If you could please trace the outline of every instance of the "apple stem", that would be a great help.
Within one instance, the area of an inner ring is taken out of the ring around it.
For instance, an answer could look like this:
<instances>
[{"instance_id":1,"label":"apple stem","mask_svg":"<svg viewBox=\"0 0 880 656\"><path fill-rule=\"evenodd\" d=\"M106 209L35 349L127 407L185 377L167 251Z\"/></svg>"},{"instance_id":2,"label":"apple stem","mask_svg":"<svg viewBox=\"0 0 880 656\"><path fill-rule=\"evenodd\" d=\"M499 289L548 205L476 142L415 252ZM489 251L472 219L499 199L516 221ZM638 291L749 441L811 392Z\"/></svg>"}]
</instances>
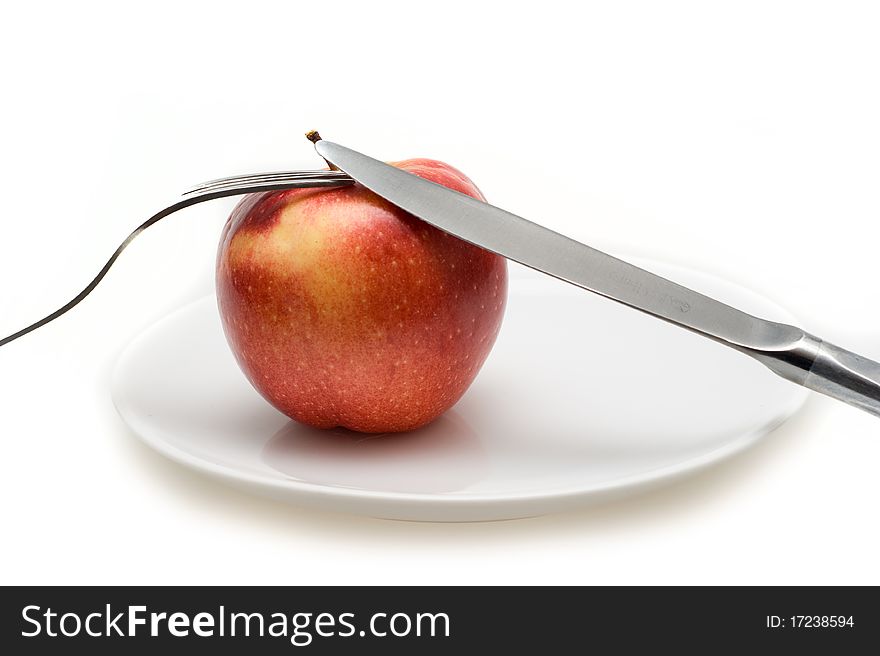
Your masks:
<instances>
[{"instance_id":1,"label":"apple stem","mask_svg":"<svg viewBox=\"0 0 880 656\"><path fill-rule=\"evenodd\" d=\"M307 139L313 143L317 143L318 141L322 140L322 138L317 130L311 130L305 134ZM330 170L339 171L340 169L330 162L325 159L325 161L330 169Z\"/></svg>"}]
</instances>

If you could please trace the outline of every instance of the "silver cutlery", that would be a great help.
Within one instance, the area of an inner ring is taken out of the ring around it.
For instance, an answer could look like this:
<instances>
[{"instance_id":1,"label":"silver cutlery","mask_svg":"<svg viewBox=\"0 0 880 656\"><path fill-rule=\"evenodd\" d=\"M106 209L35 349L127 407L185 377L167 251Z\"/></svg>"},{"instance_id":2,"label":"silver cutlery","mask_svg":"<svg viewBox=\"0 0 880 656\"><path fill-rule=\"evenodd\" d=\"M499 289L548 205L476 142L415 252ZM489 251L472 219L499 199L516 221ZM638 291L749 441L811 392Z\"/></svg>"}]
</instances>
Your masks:
<instances>
[{"instance_id":1,"label":"silver cutlery","mask_svg":"<svg viewBox=\"0 0 880 656\"><path fill-rule=\"evenodd\" d=\"M501 209L399 169L340 145L322 139L316 131L306 135L315 145L316 150L330 165L350 175L354 180L403 210L454 236L554 277L702 335L755 358L775 373L791 381L880 416L880 364L827 342L794 326L760 319Z\"/></svg>"},{"instance_id":2,"label":"silver cutlery","mask_svg":"<svg viewBox=\"0 0 880 656\"><path fill-rule=\"evenodd\" d=\"M319 155L330 164L330 171L291 171L232 176L196 185L136 228L120 245L94 279L68 303L51 314L0 341L1 347L56 319L75 307L94 290L127 246L145 229L181 209L209 200L250 193L306 187L337 187L359 183L402 209L448 233L534 269L699 334L753 357L781 377L880 416L880 364L823 340L797 327L758 318L496 207L401 170L343 146L322 139L315 131L308 135Z\"/></svg>"},{"instance_id":3,"label":"silver cutlery","mask_svg":"<svg viewBox=\"0 0 880 656\"><path fill-rule=\"evenodd\" d=\"M36 322L0 340L0 346L7 344L41 327L66 313L87 297L101 281L124 250L141 232L162 219L178 211L196 204L219 198L265 191L289 189L303 187L336 187L354 184L353 180L345 174L338 171L301 171L279 172L232 176L203 183L187 191L172 203L155 214L135 229L120 245L94 279L78 294L61 308Z\"/></svg>"}]
</instances>

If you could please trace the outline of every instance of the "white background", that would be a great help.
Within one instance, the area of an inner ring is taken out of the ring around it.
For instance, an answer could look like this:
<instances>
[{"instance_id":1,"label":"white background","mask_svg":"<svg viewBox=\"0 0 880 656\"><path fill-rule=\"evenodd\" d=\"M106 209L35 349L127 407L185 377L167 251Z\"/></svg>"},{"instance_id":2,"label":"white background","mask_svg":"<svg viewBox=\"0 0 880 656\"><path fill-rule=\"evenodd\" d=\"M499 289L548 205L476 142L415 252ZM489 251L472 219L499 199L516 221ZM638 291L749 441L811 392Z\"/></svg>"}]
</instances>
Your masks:
<instances>
[{"instance_id":1,"label":"white background","mask_svg":"<svg viewBox=\"0 0 880 656\"><path fill-rule=\"evenodd\" d=\"M606 250L668 259L743 283L786 305L813 332L873 357L880 357L880 317L876 288L880 206L880 16L872 3L485 3L337 2L150 3L137 10L118 3L18 3L5 9L0 31L0 168L4 194L0 219L0 334L8 334L58 306L80 289L133 226L192 183L232 173L283 168L316 168L320 163L301 134L308 128L382 159L433 156L468 172L493 202ZM880 422L866 414L818 396L760 446L720 466L655 493L579 512L513 522L454 525L400 523L312 512L252 497L197 476L146 449L129 433L113 410L107 381L116 354L138 331L171 309L210 290L216 239L233 201L218 201L177 215L142 235L91 299L64 318L0 351L0 422L3 583L410 583L880 583L877 503L880 498Z\"/></svg>"}]
</instances>

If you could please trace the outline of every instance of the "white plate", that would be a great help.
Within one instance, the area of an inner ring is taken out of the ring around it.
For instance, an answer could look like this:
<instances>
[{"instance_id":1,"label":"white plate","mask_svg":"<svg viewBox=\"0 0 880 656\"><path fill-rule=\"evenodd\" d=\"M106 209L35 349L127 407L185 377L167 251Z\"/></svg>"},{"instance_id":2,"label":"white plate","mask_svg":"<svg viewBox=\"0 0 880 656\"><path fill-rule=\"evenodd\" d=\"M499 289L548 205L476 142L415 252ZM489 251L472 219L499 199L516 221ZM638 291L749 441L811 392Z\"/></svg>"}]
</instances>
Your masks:
<instances>
[{"instance_id":1,"label":"white plate","mask_svg":"<svg viewBox=\"0 0 880 656\"><path fill-rule=\"evenodd\" d=\"M166 317L135 339L119 358L113 379L113 400L126 423L151 447L182 464L232 483L299 504L387 518L434 521L498 520L555 512L670 480L723 459L757 441L797 411L807 392L776 377L761 365L723 346L521 267L512 267L508 310L498 342L473 386L453 409L426 428L407 434L372 437L341 431L319 431L292 422L267 404L251 387L238 368L223 337L214 297L205 298ZM727 282L686 269L647 262L646 267L760 316L791 322L787 314L765 298Z\"/></svg>"}]
</instances>

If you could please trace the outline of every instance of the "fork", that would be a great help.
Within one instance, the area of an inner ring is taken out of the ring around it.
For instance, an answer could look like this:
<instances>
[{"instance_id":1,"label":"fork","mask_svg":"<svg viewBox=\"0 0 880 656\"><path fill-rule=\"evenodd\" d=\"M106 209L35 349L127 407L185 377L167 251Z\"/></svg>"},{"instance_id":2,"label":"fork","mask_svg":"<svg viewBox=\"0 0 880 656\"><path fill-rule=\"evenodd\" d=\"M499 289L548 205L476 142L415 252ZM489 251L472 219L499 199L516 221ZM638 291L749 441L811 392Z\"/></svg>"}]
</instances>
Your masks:
<instances>
[{"instance_id":1,"label":"fork","mask_svg":"<svg viewBox=\"0 0 880 656\"><path fill-rule=\"evenodd\" d=\"M95 289L124 250L140 233L162 219L178 211L196 204L225 197L261 192L301 188L324 187L339 187L353 185L355 181L342 171L328 170L315 171L284 171L232 176L209 181L195 186L186 191L175 201L153 215L139 226L122 242L92 281L70 301L59 309L36 322L0 340L1 347L45 325L61 316L76 306Z\"/></svg>"}]
</instances>

